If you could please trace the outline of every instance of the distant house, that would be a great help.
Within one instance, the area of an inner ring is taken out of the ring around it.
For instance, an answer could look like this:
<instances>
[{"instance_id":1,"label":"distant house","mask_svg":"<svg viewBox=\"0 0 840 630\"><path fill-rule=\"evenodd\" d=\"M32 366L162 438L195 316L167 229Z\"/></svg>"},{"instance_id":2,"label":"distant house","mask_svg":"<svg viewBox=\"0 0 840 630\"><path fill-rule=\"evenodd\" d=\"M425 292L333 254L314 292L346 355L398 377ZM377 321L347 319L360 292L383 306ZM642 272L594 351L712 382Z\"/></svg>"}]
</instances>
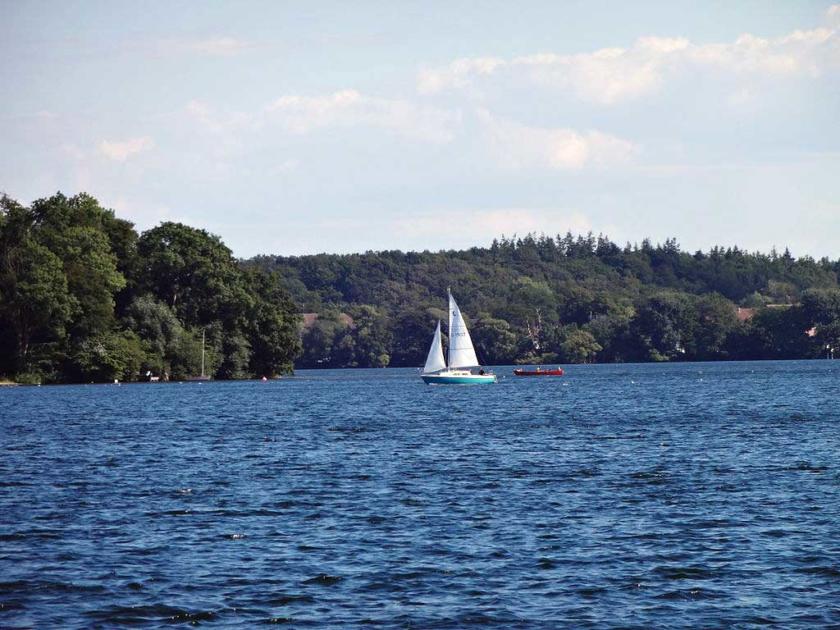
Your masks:
<instances>
[{"instance_id":1,"label":"distant house","mask_svg":"<svg viewBox=\"0 0 840 630\"><path fill-rule=\"evenodd\" d=\"M312 327L319 317L318 313L311 312L309 313L302 313L301 315L304 329L308 329ZM337 319L345 326L349 328L354 328L355 324L354 319L349 315L345 313L340 313Z\"/></svg>"},{"instance_id":2,"label":"distant house","mask_svg":"<svg viewBox=\"0 0 840 630\"><path fill-rule=\"evenodd\" d=\"M752 319L760 309L756 308L737 307L736 312L737 319L741 322L746 322ZM792 304L768 304L763 308L772 309L785 309L796 305Z\"/></svg>"},{"instance_id":3,"label":"distant house","mask_svg":"<svg viewBox=\"0 0 840 630\"><path fill-rule=\"evenodd\" d=\"M736 315L739 322L746 322L752 319L758 310L755 308L751 308L737 307ZM793 304L768 304L765 308L774 309L779 309L790 308ZM815 326L803 331L807 336L812 338L816 336L818 332L816 326Z\"/></svg>"}]
</instances>

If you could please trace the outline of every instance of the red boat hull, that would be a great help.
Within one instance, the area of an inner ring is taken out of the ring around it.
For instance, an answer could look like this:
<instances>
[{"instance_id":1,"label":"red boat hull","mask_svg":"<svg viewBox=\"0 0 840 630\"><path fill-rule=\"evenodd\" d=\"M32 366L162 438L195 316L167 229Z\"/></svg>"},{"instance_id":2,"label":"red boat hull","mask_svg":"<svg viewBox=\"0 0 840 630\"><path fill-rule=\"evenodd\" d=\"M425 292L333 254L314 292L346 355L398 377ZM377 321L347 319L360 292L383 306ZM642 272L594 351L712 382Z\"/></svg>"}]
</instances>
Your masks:
<instances>
[{"instance_id":1,"label":"red boat hull","mask_svg":"<svg viewBox=\"0 0 840 630\"><path fill-rule=\"evenodd\" d=\"M513 373L517 376L564 376L564 371L561 367L556 369L538 370L533 370L515 369Z\"/></svg>"}]
</instances>

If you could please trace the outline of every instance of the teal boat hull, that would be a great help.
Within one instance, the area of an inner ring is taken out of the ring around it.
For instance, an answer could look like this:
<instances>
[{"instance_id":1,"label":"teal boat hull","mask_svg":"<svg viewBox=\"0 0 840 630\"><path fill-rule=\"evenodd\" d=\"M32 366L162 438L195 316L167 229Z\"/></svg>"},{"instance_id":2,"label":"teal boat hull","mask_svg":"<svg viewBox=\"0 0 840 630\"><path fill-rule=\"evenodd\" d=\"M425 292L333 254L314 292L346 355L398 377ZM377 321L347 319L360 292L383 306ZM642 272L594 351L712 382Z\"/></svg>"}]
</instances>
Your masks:
<instances>
[{"instance_id":1,"label":"teal boat hull","mask_svg":"<svg viewBox=\"0 0 840 630\"><path fill-rule=\"evenodd\" d=\"M426 384L456 384L460 385L475 384L489 384L497 382L497 378L494 374L474 375L456 375L434 374L420 376Z\"/></svg>"}]
</instances>

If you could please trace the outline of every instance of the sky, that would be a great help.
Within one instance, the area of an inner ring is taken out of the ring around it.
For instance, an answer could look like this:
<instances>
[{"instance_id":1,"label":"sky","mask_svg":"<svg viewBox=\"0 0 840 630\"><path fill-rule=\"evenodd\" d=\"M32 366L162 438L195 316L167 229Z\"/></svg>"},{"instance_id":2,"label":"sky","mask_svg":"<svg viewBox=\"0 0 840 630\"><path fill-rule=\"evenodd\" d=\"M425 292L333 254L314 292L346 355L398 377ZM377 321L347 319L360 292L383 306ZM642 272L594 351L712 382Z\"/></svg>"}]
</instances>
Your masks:
<instances>
[{"instance_id":1,"label":"sky","mask_svg":"<svg viewBox=\"0 0 840 630\"><path fill-rule=\"evenodd\" d=\"M218 234L237 256L356 252L387 249L432 250L485 246L501 235L603 232L619 243L674 238L689 251L727 244L761 252L788 247L796 255L840 257L840 5L813 1L579 1L161 2L0 0L0 191L24 203L56 193L87 192L144 231L164 221L179 221Z\"/></svg>"}]
</instances>

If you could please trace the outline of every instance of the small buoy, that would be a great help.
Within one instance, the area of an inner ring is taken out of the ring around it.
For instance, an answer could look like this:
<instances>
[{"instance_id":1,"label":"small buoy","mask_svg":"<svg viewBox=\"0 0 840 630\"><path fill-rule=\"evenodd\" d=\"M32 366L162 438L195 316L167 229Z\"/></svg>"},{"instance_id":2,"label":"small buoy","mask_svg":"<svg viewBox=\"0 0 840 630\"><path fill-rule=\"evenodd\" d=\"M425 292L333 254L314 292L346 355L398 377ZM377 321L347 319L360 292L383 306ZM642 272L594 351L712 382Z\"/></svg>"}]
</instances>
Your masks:
<instances>
[{"instance_id":1,"label":"small buoy","mask_svg":"<svg viewBox=\"0 0 840 630\"><path fill-rule=\"evenodd\" d=\"M266 376L263 376L261 380L263 381L261 382L267 382L267 380L268 380Z\"/></svg>"}]
</instances>

